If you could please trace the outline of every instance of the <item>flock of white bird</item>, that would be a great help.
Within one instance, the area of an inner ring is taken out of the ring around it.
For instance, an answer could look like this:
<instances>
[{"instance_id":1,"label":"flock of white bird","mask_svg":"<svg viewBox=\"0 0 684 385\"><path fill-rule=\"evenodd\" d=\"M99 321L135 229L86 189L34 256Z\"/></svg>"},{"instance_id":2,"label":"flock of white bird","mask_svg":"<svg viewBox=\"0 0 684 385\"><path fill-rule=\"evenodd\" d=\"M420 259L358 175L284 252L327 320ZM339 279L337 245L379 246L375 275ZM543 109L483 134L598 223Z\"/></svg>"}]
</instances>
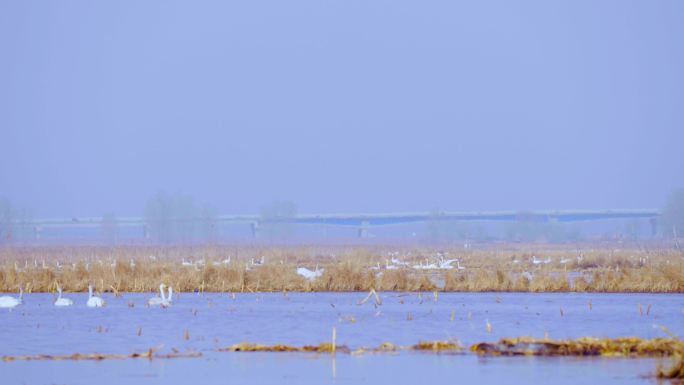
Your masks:
<instances>
[{"instance_id":1,"label":"flock of white bird","mask_svg":"<svg viewBox=\"0 0 684 385\"><path fill-rule=\"evenodd\" d=\"M160 296L151 298L147 302L149 306L154 306L167 307L171 306L173 298L173 288L169 286L166 294L164 290L167 286L162 283L159 288L160 292ZM19 287L19 297L7 296L0 296L0 308L12 309L22 304L23 304L23 288ZM92 285L88 285L89 294L86 303L86 307L96 308L105 306L105 300L101 297L94 295ZM66 307L74 305L74 301L71 299L63 297L62 289L58 286L58 298L54 301L54 306L61 307Z\"/></svg>"},{"instance_id":2,"label":"flock of white bird","mask_svg":"<svg viewBox=\"0 0 684 385\"><path fill-rule=\"evenodd\" d=\"M461 265L459 259L445 259L443 254L439 253L431 263L427 258L414 265L394 257L399 253L389 253L390 259L386 259L384 269L391 270L410 268L417 270L463 270L467 268ZM171 306L173 295L173 289L169 286L167 293L163 290L168 287L163 283L159 286L160 296L148 299L148 305L166 307ZM20 288L19 297L5 296L0 296L0 308L7 308L11 309L23 303L23 289ZM295 273L311 281L322 276L324 270L317 266L314 270L303 267L298 267ZM106 305L103 298L94 295L92 285L89 285L89 295L86 305L90 307L102 307ZM62 297L62 289L58 287L58 297L53 305L60 307L70 306L74 304L73 300ZM191 267L199 270L207 264L203 259L196 261L182 259L181 264L186 267ZM246 271L265 265L265 257L261 256L259 260L252 259L246 263ZM552 263L550 256L542 260L533 255L531 261L532 265L543 265ZM212 262L212 266L226 266L231 264L231 256L226 259ZM568 258L562 258L558 261L563 265L572 261ZM381 270L380 262L370 270ZM135 268L135 261L131 259L130 264L131 268ZM15 270L24 271L18 266L15 262ZM61 264L56 261L56 268L61 269ZM518 264L522 261L515 259L512 264ZM112 260L112 267L116 267L116 260ZM41 267L48 268L44 260ZM578 264L582 259L581 255L577 257ZM34 261L35 267L39 267L38 261ZM76 269L76 263L71 268ZM156 259L152 255L150 259ZM88 263L85 268L88 270Z\"/></svg>"},{"instance_id":3,"label":"flock of white bird","mask_svg":"<svg viewBox=\"0 0 684 385\"><path fill-rule=\"evenodd\" d=\"M459 270L465 270L467 267L461 266L459 259L446 259L440 254L434 262L430 262L427 258L423 261L422 259L417 265L411 265L407 262L402 261L392 256L391 259L386 259L384 269L385 270L411 269L420 270L450 270L454 269ZM298 267L296 271L297 274L309 280L313 280L323 275L324 269L319 268L317 264L315 270L312 270L305 267ZM376 271L384 270L379 262L375 266L371 266L370 269Z\"/></svg>"},{"instance_id":4,"label":"flock of white bird","mask_svg":"<svg viewBox=\"0 0 684 385\"><path fill-rule=\"evenodd\" d=\"M533 254L531 262L534 265L545 265L549 264L553 262L551 257L546 257L546 258L542 260L537 258L535 254L534 256ZM573 260L570 258L561 257L558 262L562 265L566 265ZM576 259L577 263L581 263L583 259L583 258L582 254L576 257ZM513 264L520 264L521 262L522 261L517 259L512 261Z\"/></svg>"}]
</instances>

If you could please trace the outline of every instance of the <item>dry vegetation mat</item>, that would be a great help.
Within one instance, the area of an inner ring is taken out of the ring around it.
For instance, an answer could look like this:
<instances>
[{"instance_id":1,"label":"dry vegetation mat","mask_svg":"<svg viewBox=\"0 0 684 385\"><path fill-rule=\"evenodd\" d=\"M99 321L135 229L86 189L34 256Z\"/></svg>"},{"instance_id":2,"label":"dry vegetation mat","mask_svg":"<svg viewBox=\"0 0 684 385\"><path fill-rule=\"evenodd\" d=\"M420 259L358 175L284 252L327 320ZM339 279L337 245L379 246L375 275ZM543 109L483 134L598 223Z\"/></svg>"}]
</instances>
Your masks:
<instances>
[{"instance_id":1,"label":"dry vegetation mat","mask_svg":"<svg viewBox=\"0 0 684 385\"><path fill-rule=\"evenodd\" d=\"M471 346L470 350L481 355L508 356L523 355L546 356L616 356L633 357L666 356L673 355L684 351L684 342L677 339L666 338L644 339L633 337L610 339L586 337L574 340L564 340L556 341L544 339L538 339L526 337L518 338L504 338L495 343L479 343Z\"/></svg>"},{"instance_id":2,"label":"dry vegetation mat","mask_svg":"<svg viewBox=\"0 0 684 385\"><path fill-rule=\"evenodd\" d=\"M319 345L298 347L287 345L266 345L246 343L235 344L226 348L216 350L222 352L291 352L314 353L326 353L333 354L338 352L349 354L378 353L385 353L403 351L414 351L440 353L441 352L461 352L466 350L457 341L428 341L409 346L399 346L388 342L384 343L377 347L373 348L364 347L352 350L347 345L335 345L328 343L324 343Z\"/></svg>"}]
</instances>

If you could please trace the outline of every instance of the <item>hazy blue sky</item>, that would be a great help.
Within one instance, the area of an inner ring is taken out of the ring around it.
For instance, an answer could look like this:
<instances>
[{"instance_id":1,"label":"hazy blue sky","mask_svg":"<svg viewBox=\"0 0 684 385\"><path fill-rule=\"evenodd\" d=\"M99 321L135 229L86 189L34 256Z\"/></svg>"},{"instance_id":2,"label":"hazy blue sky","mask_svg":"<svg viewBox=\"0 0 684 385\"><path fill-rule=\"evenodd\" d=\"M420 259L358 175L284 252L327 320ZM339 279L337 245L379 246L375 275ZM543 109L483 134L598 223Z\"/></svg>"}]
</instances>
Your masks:
<instances>
[{"instance_id":1,"label":"hazy blue sky","mask_svg":"<svg viewBox=\"0 0 684 385\"><path fill-rule=\"evenodd\" d=\"M459 1L351 0L279 1L0 1L0 193L18 205L32 208L35 216L99 215L110 210L120 215L140 215L147 199L158 190L191 194L198 201L212 203L221 213L250 213L276 198L297 201L300 212L532 209L537 208L660 208L670 190L684 183L684 1L575 1Z\"/></svg>"}]
</instances>

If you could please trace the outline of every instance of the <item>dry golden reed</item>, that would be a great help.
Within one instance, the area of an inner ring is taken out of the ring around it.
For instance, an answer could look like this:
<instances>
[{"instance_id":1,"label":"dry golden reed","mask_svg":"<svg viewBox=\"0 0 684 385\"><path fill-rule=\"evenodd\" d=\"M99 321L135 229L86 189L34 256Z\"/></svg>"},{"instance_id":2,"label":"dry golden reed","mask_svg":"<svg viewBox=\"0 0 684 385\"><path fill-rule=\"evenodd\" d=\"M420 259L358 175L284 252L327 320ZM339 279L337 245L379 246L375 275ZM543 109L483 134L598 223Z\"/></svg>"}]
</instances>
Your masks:
<instances>
[{"instance_id":1,"label":"dry golden reed","mask_svg":"<svg viewBox=\"0 0 684 385\"><path fill-rule=\"evenodd\" d=\"M176 292L301 292L318 291L341 292L349 291L462 292L617 292L684 293L684 253L672 250L648 250L640 248L617 250L612 248L577 250L559 246L519 245L476 250L412 248L396 250L386 247L278 247L272 248L246 247L147 247L137 246L115 247L0 247L0 292L16 292L20 286L27 292L55 292L58 285L68 292L85 292L90 282L99 292L154 292L162 282L173 287ZM419 267L458 258L461 269L426 269ZM297 267L322 268L322 276L309 280L297 274Z\"/></svg>"}]
</instances>

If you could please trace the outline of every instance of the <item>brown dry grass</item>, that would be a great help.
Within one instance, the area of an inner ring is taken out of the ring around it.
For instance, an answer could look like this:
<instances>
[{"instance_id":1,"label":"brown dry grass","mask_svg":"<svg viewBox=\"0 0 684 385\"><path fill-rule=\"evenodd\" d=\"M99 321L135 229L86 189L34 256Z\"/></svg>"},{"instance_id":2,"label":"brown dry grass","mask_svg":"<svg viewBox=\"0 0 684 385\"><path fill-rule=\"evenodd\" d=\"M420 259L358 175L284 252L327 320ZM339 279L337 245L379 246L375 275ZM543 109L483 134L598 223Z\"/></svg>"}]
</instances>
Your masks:
<instances>
[{"instance_id":1,"label":"brown dry grass","mask_svg":"<svg viewBox=\"0 0 684 385\"><path fill-rule=\"evenodd\" d=\"M221 352L295 352L318 353L332 353L336 352L349 353L350 351L348 347L344 346L336 346L333 350L333 345L328 343L324 343L314 346L309 345L301 347L297 347L288 345L268 345L245 343L239 343L226 348L217 349Z\"/></svg>"},{"instance_id":2,"label":"brown dry grass","mask_svg":"<svg viewBox=\"0 0 684 385\"><path fill-rule=\"evenodd\" d=\"M0 248L0 292L14 292L22 285L27 292L54 292L58 285L71 292L86 291L89 281L100 291L125 292L155 292L162 281L178 291L244 292L303 291L389 291L540 292L631 292L684 293L684 254L671 250L585 248L581 250L552 246L529 245L512 247L504 246L477 250L412 248L395 249L378 247L290 247L270 248L248 247L169 247L163 248L141 247ZM439 255L446 259L458 258L464 270L419 270L410 267L426 261L435 262ZM303 266L313 270L317 265L325 270L321 277L310 281L296 274L296 268ZM385 269L385 263L392 257L399 258L410 266L397 269ZM259 260L263 255L266 262L263 266L249 266L252 259ZM533 256L540 260L551 259L549 264L532 264ZM183 260L205 263L188 266L181 265ZM230 264L221 263L230 256Z\"/></svg>"},{"instance_id":3,"label":"brown dry grass","mask_svg":"<svg viewBox=\"0 0 684 385\"><path fill-rule=\"evenodd\" d=\"M551 356L592 356L596 355L609 356L643 357L648 356L670 356L684 351L684 342L673 338L642 339L637 337L618 338L612 339L585 337L574 340L568 340L554 341L546 339L537 339L529 337L520 337L518 338L504 338L495 343L479 343L471 346L470 351L483 355L528 355Z\"/></svg>"},{"instance_id":4,"label":"brown dry grass","mask_svg":"<svg viewBox=\"0 0 684 385\"><path fill-rule=\"evenodd\" d=\"M300 347L288 345L269 345L246 343L240 343L224 348L216 349L220 352L286 352L323 353L335 353L335 352L356 354L371 353L389 353L403 350L427 352L439 353L444 352L459 352L464 350L462 346L454 342L448 341L425 341L415 345L402 347L386 342L375 348L360 348L353 351L348 347L344 345L336 345L334 349L332 344L328 343L323 343L319 345L310 346L310 345Z\"/></svg>"}]
</instances>

